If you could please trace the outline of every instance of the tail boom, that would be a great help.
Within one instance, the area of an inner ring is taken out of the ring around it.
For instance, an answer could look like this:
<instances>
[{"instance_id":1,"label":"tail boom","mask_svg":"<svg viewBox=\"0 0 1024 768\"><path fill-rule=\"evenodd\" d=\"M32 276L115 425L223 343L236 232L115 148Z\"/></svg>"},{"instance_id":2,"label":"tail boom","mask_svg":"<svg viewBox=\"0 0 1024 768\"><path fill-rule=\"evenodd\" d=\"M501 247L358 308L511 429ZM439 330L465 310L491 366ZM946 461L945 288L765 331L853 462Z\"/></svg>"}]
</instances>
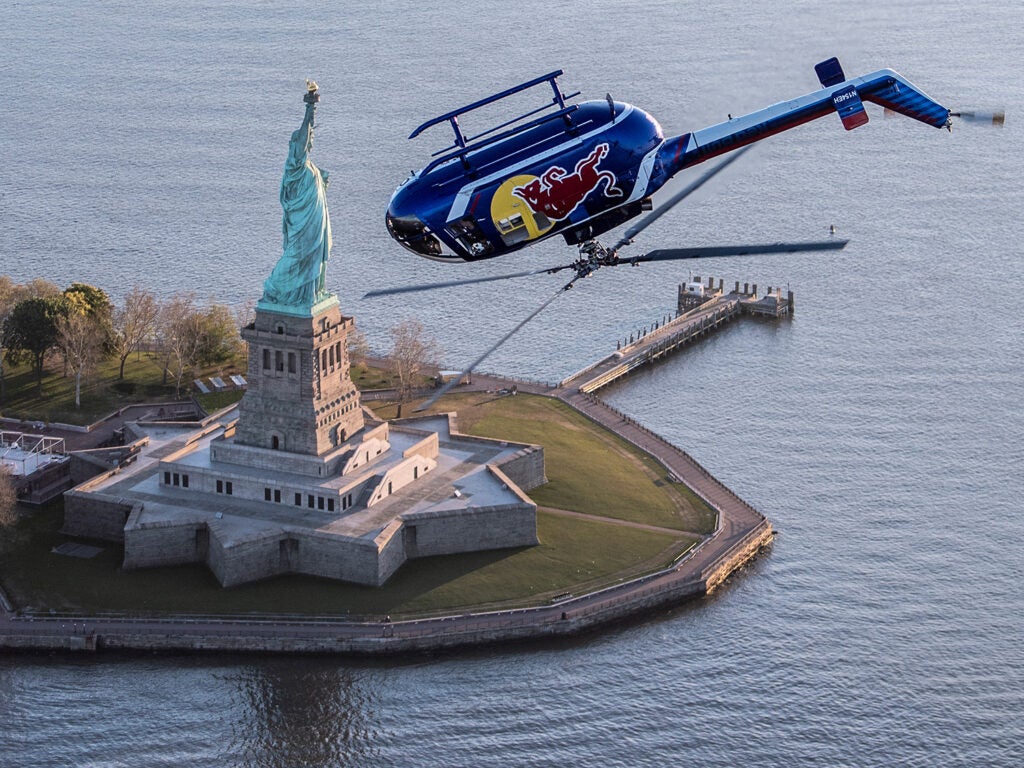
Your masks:
<instances>
[{"instance_id":1,"label":"tail boom","mask_svg":"<svg viewBox=\"0 0 1024 768\"><path fill-rule=\"evenodd\" d=\"M787 101L681 136L666 140L659 152L659 165L671 175L680 170L814 120L837 111L848 130L868 121L858 100L869 101L937 128L949 125L950 112L892 69L883 69L868 75L836 82L812 93Z\"/></svg>"}]
</instances>

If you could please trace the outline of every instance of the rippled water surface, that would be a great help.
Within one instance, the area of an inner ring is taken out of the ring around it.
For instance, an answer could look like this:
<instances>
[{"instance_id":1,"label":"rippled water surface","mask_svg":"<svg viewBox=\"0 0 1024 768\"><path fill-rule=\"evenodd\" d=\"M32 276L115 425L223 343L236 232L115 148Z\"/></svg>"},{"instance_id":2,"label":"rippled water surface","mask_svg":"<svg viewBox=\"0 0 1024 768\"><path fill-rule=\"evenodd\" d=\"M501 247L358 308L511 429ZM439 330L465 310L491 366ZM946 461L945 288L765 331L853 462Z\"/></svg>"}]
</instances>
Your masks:
<instances>
[{"instance_id":1,"label":"rippled water surface","mask_svg":"<svg viewBox=\"0 0 1024 768\"><path fill-rule=\"evenodd\" d=\"M816 88L813 64L836 53L850 75L892 66L951 107L1007 107L1004 131L938 130L872 113L870 125L849 134L829 118L767 141L714 185L648 230L637 247L819 237L832 223L853 242L840 256L746 258L700 264L697 274L792 288L798 308L791 322L742 322L607 392L609 402L683 447L771 519L781 533L772 550L706 601L576 642L378 664L329 658L0 656L0 765L12 766L668 765L1016 766L1024 763L1024 672L1022 375L1022 80L1024 10L1018 2L706 3L384 3L85 2L57 15L49 4L17 0L5 8L0 73L0 274L96 283L119 297L134 284L239 302L255 296L280 251L279 177L289 134L301 117L302 78L315 76L323 90L315 156L333 174L329 197L336 242L328 278L373 345L384 349L390 324L416 315L438 336L451 368L466 364L558 286L539 280L477 286L463 293L363 302L369 288L559 264L573 254L551 241L503 263L454 267L417 260L389 241L381 218L394 186L445 140L439 135L407 143L409 130L435 114L543 72L564 67L566 87L637 103L656 115L670 135L697 128ZM487 363L489 368L541 380L559 379L609 351L618 339L671 311L688 267L678 265L603 272L558 301Z\"/></svg>"}]
</instances>

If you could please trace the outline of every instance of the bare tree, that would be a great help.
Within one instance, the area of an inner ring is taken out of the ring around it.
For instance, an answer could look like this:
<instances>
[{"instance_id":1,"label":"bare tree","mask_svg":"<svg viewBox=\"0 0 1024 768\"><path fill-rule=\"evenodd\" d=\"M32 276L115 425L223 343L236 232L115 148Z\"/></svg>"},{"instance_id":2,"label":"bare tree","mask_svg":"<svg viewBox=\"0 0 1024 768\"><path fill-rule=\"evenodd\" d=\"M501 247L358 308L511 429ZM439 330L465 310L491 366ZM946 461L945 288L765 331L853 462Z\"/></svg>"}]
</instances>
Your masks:
<instances>
[{"instance_id":1,"label":"bare tree","mask_svg":"<svg viewBox=\"0 0 1024 768\"><path fill-rule=\"evenodd\" d=\"M232 308L232 312L234 316L236 325L240 328L246 327L255 320L255 316L256 300L251 298L243 302L243 303Z\"/></svg>"},{"instance_id":2,"label":"bare tree","mask_svg":"<svg viewBox=\"0 0 1024 768\"><path fill-rule=\"evenodd\" d=\"M89 372L97 361L102 357L105 337L105 331L100 321L90 314L79 312L72 312L65 317L60 319L57 326L57 343L63 351L66 362L75 376L75 408L81 408L81 385L83 376Z\"/></svg>"},{"instance_id":3,"label":"bare tree","mask_svg":"<svg viewBox=\"0 0 1024 768\"><path fill-rule=\"evenodd\" d=\"M152 293L136 286L125 297L123 306L116 308L113 314L113 333L111 337L111 346L113 353L117 355L120 361L119 374L118 379L123 380L126 361L132 352L139 350L142 344L154 332L159 311L159 305Z\"/></svg>"},{"instance_id":4,"label":"bare tree","mask_svg":"<svg viewBox=\"0 0 1024 768\"><path fill-rule=\"evenodd\" d=\"M11 472L8 467L0 464L0 539L7 539L6 533L17 523L18 517L16 509L16 493Z\"/></svg>"},{"instance_id":5,"label":"bare tree","mask_svg":"<svg viewBox=\"0 0 1024 768\"><path fill-rule=\"evenodd\" d=\"M61 294L60 288L52 282L42 278L34 278L22 286L25 292L25 298L50 298L55 297Z\"/></svg>"},{"instance_id":6,"label":"bare tree","mask_svg":"<svg viewBox=\"0 0 1024 768\"><path fill-rule=\"evenodd\" d=\"M203 352L205 337L203 330L203 317L201 311L196 308L193 293L181 293L173 296L162 304L157 323L159 348L163 359L165 384L169 373L175 380L175 396L180 397L182 382L186 374L194 370Z\"/></svg>"},{"instance_id":7,"label":"bare tree","mask_svg":"<svg viewBox=\"0 0 1024 768\"><path fill-rule=\"evenodd\" d=\"M392 327L389 332L393 345L389 359L392 369L399 380L398 393L398 408L397 417L401 417L403 404L412 399L413 392L420 383L424 370L440 357L441 349L434 339L427 336L421 323L415 320L406 320Z\"/></svg>"},{"instance_id":8,"label":"bare tree","mask_svg":"<svg viewBox=\"0 0 1024 768\"><path fill-rule=\"evenodd\" d=\"M369 344L364 333L357 328L353 328L349 333L347 339L347 344L350 362L359 366L365 366L366 361L370 354L370 349Z\"/></svg>"}]
</instances>

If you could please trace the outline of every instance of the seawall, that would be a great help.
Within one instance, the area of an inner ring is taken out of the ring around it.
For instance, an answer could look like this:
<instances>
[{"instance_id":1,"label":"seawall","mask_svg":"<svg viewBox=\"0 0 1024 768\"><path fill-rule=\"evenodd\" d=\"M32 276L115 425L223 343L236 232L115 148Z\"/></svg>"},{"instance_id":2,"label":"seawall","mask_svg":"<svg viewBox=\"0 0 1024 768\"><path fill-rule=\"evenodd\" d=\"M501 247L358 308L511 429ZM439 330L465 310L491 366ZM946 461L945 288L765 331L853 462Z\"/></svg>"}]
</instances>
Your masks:
<instances>
[{"instance_id":1,"label":"seawall","mask_svg":"<svg viewBox=\"0 0 1024 768\"><path fill-rule=\"evenodd\" d=\"M9 650L88 651L121 650L136 651L306 653L337 653L357 655L387 655L431 652L467 646L482 646L577 635L706 595L771 542L772 530L766 521L708 567L696 572L691 557L673 568L603 590L540 607L402 621L351 622L325 618L268 617L260 619L233 619L225 617L166 618L162 619L75 616L19 617L6 610L0 618L0 647Z\"/></svg>"}]
</instances>

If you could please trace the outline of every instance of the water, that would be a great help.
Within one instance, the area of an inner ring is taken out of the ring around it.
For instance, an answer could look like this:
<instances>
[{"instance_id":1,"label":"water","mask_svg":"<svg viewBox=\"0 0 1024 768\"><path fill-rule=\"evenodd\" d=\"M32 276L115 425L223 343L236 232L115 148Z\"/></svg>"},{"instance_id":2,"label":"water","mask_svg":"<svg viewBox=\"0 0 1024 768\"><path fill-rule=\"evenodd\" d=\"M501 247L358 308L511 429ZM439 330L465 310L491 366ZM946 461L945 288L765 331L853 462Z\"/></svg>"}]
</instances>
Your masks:
<instances>
[{"instance_id":1,"label":"water","mask_svg":"<svg viewBox=\"0 0 1024 768\"><path fill-rule=\"evenodd\" d=\"M649 229L636 248L821 236L832 222L853 243L840 255L732 259L695 266L696 274L792 287L798 306L791 323L740 323L606 393L610 402L689 451L782 531L772 551L706 601L575 642L395 662L237 657L76 658L10 656L0 659L0 764L13 766L582 765L803 765L1012 766L1024 763L1024 636L1021 409L1022 159L1021 5L1011 2L795 3L538 3L475 7L450 1L304 7L268 2L80 3L60 14L35 1L10 3L0 35L4 112L0 122L0 274L93 282L119 297L134 284L239 302L255 296L279 253L279 174L307 75L323 87L316 161L333 172L330 200L336 243L329 279L374 346L385 349L389 325L415 315L437 335L451 367L463 366L557 287L538 278L468 289L464 294L361 301L370 288L565 262L567 249L551 241L500 263L454 267L417 260L389 241L381 219L393 187L447 137L404 140L413 127L439 112L540 73L565 67L565 85L600 99L605 92L647 108L674 134L814 89L813 64L836 53L852 75L891 65L951 107L1006 107L1010 119L1002 132L956 128L952 135L873 113L870 125L847 135L836 120L822 120L766 142L713 186ZM618 339L670 311L687 266L651 265L601 274L563 297L488 362L487 368L543 380L561 378L606 352Z\"/></svg>"}]
</instances>

